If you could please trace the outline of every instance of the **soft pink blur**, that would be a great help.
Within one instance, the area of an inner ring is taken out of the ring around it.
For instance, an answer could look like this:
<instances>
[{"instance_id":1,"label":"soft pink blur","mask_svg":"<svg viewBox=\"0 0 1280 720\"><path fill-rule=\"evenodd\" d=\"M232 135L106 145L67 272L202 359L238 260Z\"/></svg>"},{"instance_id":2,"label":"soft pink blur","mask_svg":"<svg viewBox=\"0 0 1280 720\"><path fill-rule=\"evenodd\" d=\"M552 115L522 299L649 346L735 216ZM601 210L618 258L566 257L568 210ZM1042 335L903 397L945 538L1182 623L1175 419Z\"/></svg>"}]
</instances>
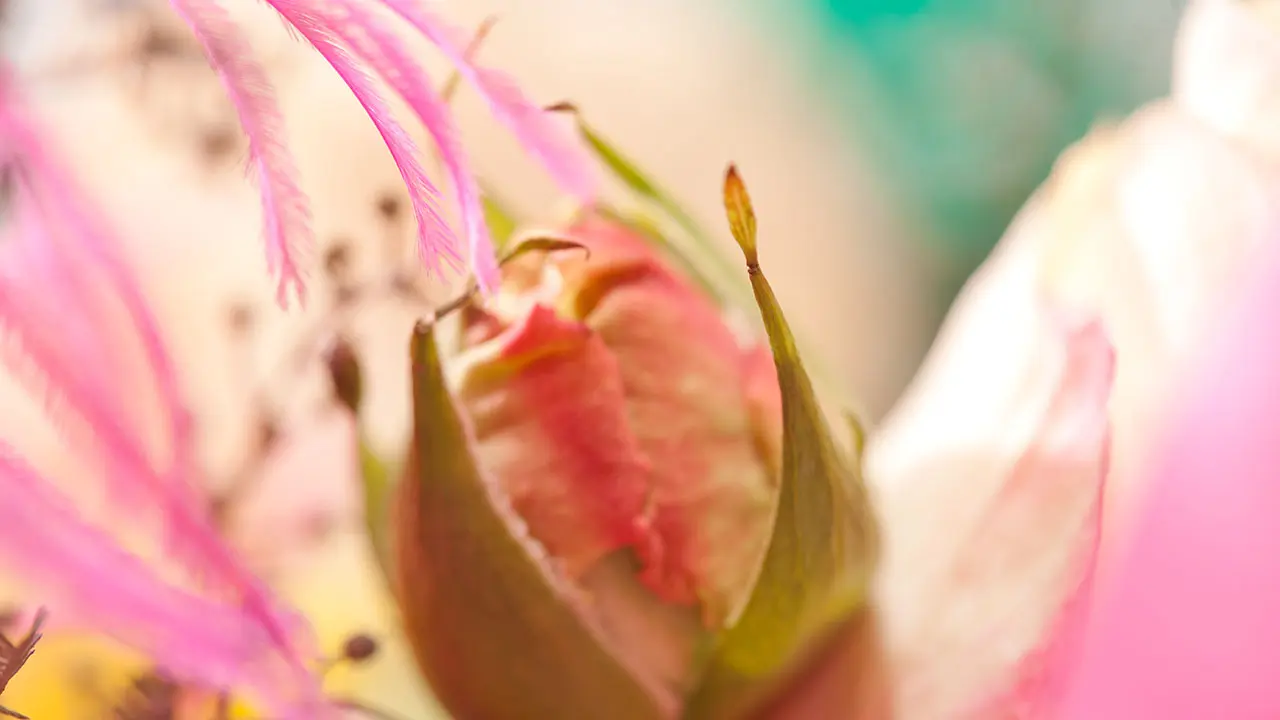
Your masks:
<instances>
[{"instance_id":1,"label":"soft pink blur","mask_svg":"<svg viewBox=\"0 0 1280 720\"><path fill-rule=\"evenodd\" d=\"M1168 430L1150 467L1148 494L1116 571L1112 588L1101 597L1092 635L1066 717L1086 720L1233 718L1243 720L1280 717L1280 521L1280 442L1280 327L1275 314L1280 305L1280 247L1271 247L1267 261L1253 276L1239 308L1211 337L1203 356L1186 378Z\"/></svg>"}]
</instances>

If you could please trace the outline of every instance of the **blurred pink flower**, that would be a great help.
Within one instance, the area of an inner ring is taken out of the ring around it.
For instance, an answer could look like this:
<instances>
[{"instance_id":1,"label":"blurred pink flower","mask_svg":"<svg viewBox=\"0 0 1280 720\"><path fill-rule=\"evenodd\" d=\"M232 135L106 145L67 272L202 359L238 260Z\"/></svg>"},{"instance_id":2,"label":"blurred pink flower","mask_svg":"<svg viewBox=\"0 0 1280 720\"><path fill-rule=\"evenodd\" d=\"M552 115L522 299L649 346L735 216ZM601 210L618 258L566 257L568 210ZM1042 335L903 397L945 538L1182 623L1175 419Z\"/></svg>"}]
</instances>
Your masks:
<instances>
[{"instance_id":1,"label":"blurred pink flower","mask_svg":"<svg viewBox=\"0 0 1280 720\"><path fill-rule=\"evenodd\" d=\"M1249 259L1230 275L1233 292L1227 293L1217 317L1193 349L1176 363L1172 376L1178 390L1157 407L1162 419L1152 424L1153 441L1136 466L1135 510L1114 544L1114 577L1103 587L1061 717L1084 720L1143 718L1271 718L1280 715L1280 626L1275 609L1280 600L1280 543L1279 446L1280 342L1275 315L1280 304L1280 213L1275 212L1280 168L1280 103L1274 89L1280 77L1280 3L1200 0L1192 6L1179 39L1173 91L1185 108L1254 164L1253 177L1271 181L1265 185L1226 186L1210 197L1223 230L1203 240L1217 252ZM1241 202L1252 212L1236 212Z\"/></svg>"},{"instance_id":2,"label":"blurred pink flower","mask_svg":"<svg viewBox=\"0 0 1280 720\"><path fill-rule=\"evenodd\" d=\"M243 686L258 694L266 707L290 717L311 717L320 698L308 632L236 558L213 526L192 454L190 419L179 393L177 376L142 291L121 256L119 244L19 106L13 87L0 86L0 158L13 177L11 217L0 263L0 323L7 335L3 360L8 370L44 400L46 412L80 463L95 473L112 506L131 518L125 525L135 530L143 520L155 524L165 556L182 568L183 581L175 583L123 548L112 529L85 517L86 503L76 501L6 447L0 453L0 482L5 498L0 525L0 558L39 588L58 619L86 625L146 652L177 677L218 687Z\"/></svg>"},{"instance_id":3,"label":"blurred pink flower","mask_svg":"<svg viewBox=\"0 0 1280 720\"><path fill-rule=\"evenodd\" d=\"M1276 443L1280 419L1280 330L1275 313L1280 306L1280 244L1275 244L1266 261L1249 279L1238 307L1213 334L1172 407L1173 415L1150 463L1143 501L1132 531L1119 546L1115 581L1099 599L1099 609L1064 717L1094 720L1133 718L1270 718L1280 716L1280 618L1275 610L1280 601L1280 484L1280 444Z\"/></svg>"},{"instance_id":4,"label":"blurred pink flower","mask_svg":"<svg viewBox=\"0 0 1280 720\"><path fill-rule=\"evenodd\" d=\"M901 717L949 717L972 708L975 699L1013 698L1028 684L1020 680L1038 662L1044 691L1039 714L1051 714L1063 689L1088 592L1080 588L1091 546L1097 539L1099 484L1106 466L1103 567L1110 569L1110 531L1123 528L1135 497L1142 497L1144 471L1170 399L1183 390L1178 368L1216 336L1212 335L1243 273L1262 249L1275 243L1275 198L1280 196L1279 107L1273 89L1280 75L1280 4L1200 0L1192 4L1178 35L1171 97L1152 102L1121 122L1096 129L1063 155L1047 183L1027 203L992 256L961 295L913 385L873 438L868 453L869 478L876 487L885 525L886 557L881 580L887 646L900 669L895 677ZM1052 334L1046 334L1044 306L1077 309L1097 317L1106 326L1116 357L1114 388L1109 398L1101 396L1114 429L1109 458L1098 434L1077 435L1084 444L1059 457L1093 458L1094 470L1077 462L1077 480L1042 484L1020 507L1009 503L1002 469L1011 466L1051 397L1044 377L1061 355ZM957 560L970 538L987 538L981 565ZM1005 532L990 520L994 511L1021 518ZM981 703L985 716L1027 712L1006 702L1003 712Z\"/></svg>"}]
</instances>

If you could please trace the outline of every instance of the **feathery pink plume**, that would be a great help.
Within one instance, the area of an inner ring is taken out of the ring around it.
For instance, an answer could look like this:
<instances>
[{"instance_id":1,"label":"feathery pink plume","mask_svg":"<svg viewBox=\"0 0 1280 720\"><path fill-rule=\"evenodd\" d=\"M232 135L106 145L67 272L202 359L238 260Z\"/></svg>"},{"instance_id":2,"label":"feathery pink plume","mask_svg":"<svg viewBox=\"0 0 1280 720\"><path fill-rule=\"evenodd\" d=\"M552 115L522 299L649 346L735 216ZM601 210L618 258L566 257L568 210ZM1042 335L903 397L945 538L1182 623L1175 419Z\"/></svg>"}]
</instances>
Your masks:
<instances>
[{"instance_id":1,"label":"feathery pink plume","mask_svg":"<svg viewBox=\"0 0 1280 720\"><path fill-rule=\"evenodd\" d=\"M434 270L440 271L440 259L457 268L463 259L455 246L454 234L440 214L436 204L437 192L418 159L419 153L416 145L396 119L369 77L343 45L341 28L330 27L325 16L316 12L306 0L264 0L280 14L282 18L319 52L340 76L362 105L384 140L406 185L418 228L418 246L426 261L435 265Z\"/></svg>"},{"instance_id":2,"label":"feathery pink plume","mask_svg":"<svg viewBox=\"0 0 1280 720\"><path fill-rule=\"evenodd\" d=\"M260 187L268 268L277 281L277 303L287 308L290 293L296 293L300 304L305 301L305 277L299 265L300 256L310 252L314 244L307 198L297 184L294 161L284 141L284 122L265 71L253 58L250 45L216 0L170 0L171 5L193 31L229 96L248 139L251 168L255 170Z\"/></svg>"},{"instance_id":3,"label":"feathery pink plume","mask_svg":"<svg viewBox=\"0 0 1280 720\"><path fill-rule=\"evenodd\" d=\"M314 718L319 700L318 688L297 685L291 669L280 662L271 639L252 616L231 604L212 601L167 584L139 559L120 548L111 535L85 522L71 502L4 446L0 447L0 562L36 585L59 619L90 628L147 654L174 677L213 687L248 688L271 712L292 718Z\"/></svg>"},{"instance_id":4,"label":"feathery pink plume","mask_svg":"<svg viewBox=\"0 0 1280 720\"><path fill-rule=\"evenodd\" d=\"M15 238L33 245L8 248L0 278L0 321L19 350L2 359L27 359L12 366L22 379L35 380L38 389L54 396L79 423L65 427L70 439L101 451L105 485L124 508L134 512L159 513L173 556L210 589L242 605L301 676L311 677L305 665L311 646L296 617L281 610L267 589L242 565L214 529L197 482L197 469L189 452L189 414L179 394L177 376L142 291L121 256L119 243L49 150L37 131L20 113L10 90L0 83L0 151L21 164L19 198L32 201L17 208ZM100 310L82 290L103 276L127 309L165 403L173 449L172 459L160 469L148 459L143 440L128 422L130 397L115 391L118 378L95 371L91 358L113 356ZM61 323L48 324L49 313L34 310L58 306ZM69 337L76 352L58 341ZM66 416L52 408L54 418Z\"/></svg>"},{"instance_id":5,"label":"feathery pink plume","mask_svg":"<svg viewBox=\"0 0 1280 720\"><path fill-rule=\"evenodd\" d=\"M592 161L584 146L569 128L527 98L513 79L504 73L477 65L466 56L466 41L463 34L417 0L378 0L412 25L447 56L450 61L484 98L493 113L544 166L561 187L584 203L593 202L598 192L598 178Z\"/></svg>"},{"instance_id":6,"label":"feathery pink plume","mask_svg":"<svg viewBox=\"0 0 1280 720\"><path fill-rule=\"evenodd\" d=\"M496 255L485 219L479 186L471 173L468 161L449 110L432 86L430 79L400 38L376 13L363 6L362 0L339 0L343 10L327 12L323 16L329 27L368 65L372 68L402 97L433 136L458 198L472 267L482 288L487 291L496 288L499 280Z\"/></svg>"},{"instance_id":7,"label":"feathery pink plume","mask_svg":"<svg viewBox=\"0 0 1280 720\"><path fill-rule=\"evenodd\" d=\"M29 120L18 111L6 73L0 68L0 148L8 148L6 156L0 159L18 161L30 183L36 183L44 206L44 222L59 225L59 230L45 234L45 242L57 243L63 235L76 238L80 250L100 266L128 313L156 381L172 432L176 466L189 452L192 444L191 420L181 396L177 374L145 297L118 250L119 244L107 229L109 225L89 203L85 202L62 164L53 154Z\"/></svg>"},{"instance_id":8,"label":"feathery pink plume","mask_svg":"<svg viewBox=\"0 0 1280 720\"><path fill-rule=\"evenodd\" d=\"M1280 718L1280 531L1280 321L1280 243L1271 243L1240 296L1241 303L1214 332L1198 365L1186 377L1173 407L1169 429L1149 468L1146 497L1135 518L1127 547L1120 552L1115 579L1100 596L1077 676L1063 717L1084 720L1243 718Z\"/></svg>"}]
</instances>

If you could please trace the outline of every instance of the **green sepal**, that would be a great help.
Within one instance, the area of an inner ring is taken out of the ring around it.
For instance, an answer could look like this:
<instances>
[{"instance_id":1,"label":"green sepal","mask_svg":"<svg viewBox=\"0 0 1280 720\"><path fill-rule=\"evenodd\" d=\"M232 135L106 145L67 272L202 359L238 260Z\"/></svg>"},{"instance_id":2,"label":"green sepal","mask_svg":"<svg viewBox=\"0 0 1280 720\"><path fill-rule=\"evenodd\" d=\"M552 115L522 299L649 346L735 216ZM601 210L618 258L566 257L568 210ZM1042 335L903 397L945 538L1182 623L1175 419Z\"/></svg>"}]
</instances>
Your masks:
<instances>
[{"instance_id":1,"label":"green sepal","mask_svg":"<svg viewBox=\"0 0 1280 720\"><path fill-rule=\"evenodd\" d=\"M700 682L686 704L685 717L694 720L749 717L781 690L814 649L868 604L870 585L878 553L878 529L858 464L843 455L836 445L779 304L757 261L754 212L737 172L731 167L725 183L725 199L730 225L746 259L752 286L774 355L783 406L783 458L778 505L773 531L759 576L740 618L719 635L706 657Z\"/></svg>"},{"instance_id":2,"label":"green sepal","mask_svg":"<svg viewBox=\"0 0 1280 720\"><path fill-rule=\"evenodd\" d=\"M389 505L393 487L393 474L387 463L374 451L362 431L358 439L358 453L364 504L364 521L374 557L379 570L390 588L393 576L391 562Z\"/></svg>"},{"instance_id":3,"label":"green sepal","mask_svg":"<svg viewBox=\"0 0 1280 720\"><path fill-rule=\"evenodd\" d=\"M569 101L551 105L547 110L572 114L583 139L602 164L635 195L669 219L670 223L643 221L603 206L596 210L627 221L646 236L712 297L724 305L747 311L755 304L752 294L741 280L740 273L708 232L687 210L596 130L585 122L578 108ZM843 395L845 390L820 363L814 372L827 395ZM811 345L811 338L802 338L806 347Z\"/></svg>"}]
</instances>

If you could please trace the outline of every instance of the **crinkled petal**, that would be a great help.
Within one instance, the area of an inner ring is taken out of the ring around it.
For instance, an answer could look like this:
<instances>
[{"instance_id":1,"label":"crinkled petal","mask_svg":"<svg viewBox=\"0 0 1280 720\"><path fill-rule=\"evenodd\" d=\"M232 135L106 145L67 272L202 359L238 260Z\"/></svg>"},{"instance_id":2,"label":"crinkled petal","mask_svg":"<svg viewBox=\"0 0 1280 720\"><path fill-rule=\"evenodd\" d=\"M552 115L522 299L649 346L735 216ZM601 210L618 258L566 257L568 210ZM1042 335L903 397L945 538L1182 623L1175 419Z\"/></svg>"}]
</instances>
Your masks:
<instances>
[{"instance_id":1,"label":"crinkled petal","mask_svg":"<svg viewBox=\"0 0 1280 720\"><path fill-rule=\"evenodd\" d=\"M1113 351L1107 338L1096 322L1069 330L1055 326L1041 356L1043 365L1058 368L1053 377L1023 385L1023 406L1010 409L1000 435L958 447L914 446L911 460L871 455L872 477L879 481L888 548L882 582L888 642L897 679L898 711L903 718L948 717L974 709L984 698L1003 697L1002 710L1017 702L1037 703L1049 692L1039 668L1059 651L1051 639L1063 634L1058 626L1074 623L1077 591L1090 577L1098 536L1099 501L1107 469L1110 434L1107 409L1113 374ZM894 469L894 476L875 476L876 467ZM891 425L882 431L890 436L897 430Z\"/></svg>"},{"instance_id":2,"label":"crinkled petal","mask_svg":"<svg viewBox=\"0 0 1280 720\"><path fill-rule=\"evenodd\" d=\"M746 383L740 348L717 307L692 284L669 269L637 233L619 224L593 215L571 228L568 233L591 250L590 258L566 255L559 265L565 276L564 309L597 332L618 363L633 433L652 466L654 526L665 547L661 563L648 569L645 581L671 603L701 604L708 627L719 627L743 602L763 555L773 508L776 482L756 446L751 412L743 393Z\"/></svg>"},{"instance_id":3,"label":"crinkled petal","mask_svg":"<svg viewBox=\"0 0 1280 720\"><path fill-rule=\"evenodd\" d=\"M471 415L480 463L500 481L531 534L577 579L610 551L632 547L643 559L659 552L648 527L649 464L631 433L618 365L598 335L577 321L562 319L546 306L538 305L493 340L470 349L458 358L461 374L459 400Z\"/></svg>"},{"instance_id":4,"label":"crinkled petal","mask_svg":"<svg viewBox=\"0 0 1280 720\"><path fill-rule=\"evenodd\" d=\"M458 717L612 717L645 720L672 716L677 697L650 682L607 645L588 603L584 602L528 536L497 483L488 476L472 453L472 430L446 386L433 328L422 322L415 329L411 347L414 429L409 461L394 504L396 579L406 631L421 669L444 706Z\"/></svg>"}]
</instances>

